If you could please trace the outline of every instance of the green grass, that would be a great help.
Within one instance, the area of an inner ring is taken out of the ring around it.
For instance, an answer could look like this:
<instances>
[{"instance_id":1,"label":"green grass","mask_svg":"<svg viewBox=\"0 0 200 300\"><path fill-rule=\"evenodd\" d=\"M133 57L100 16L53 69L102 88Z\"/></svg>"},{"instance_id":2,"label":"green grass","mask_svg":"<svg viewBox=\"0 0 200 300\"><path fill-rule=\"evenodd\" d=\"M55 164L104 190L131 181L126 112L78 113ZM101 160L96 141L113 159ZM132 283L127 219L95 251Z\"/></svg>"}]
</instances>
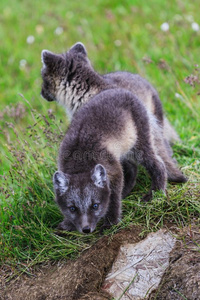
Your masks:
<instances>
[{"instance_id":1,"label":"green grass","mask_svg":"<svg viewBox=\"0 0 200 300\"><path fill-rule=\"evenodd\" d=\"M76 41L82 41L86 46L90 58L96 70L102 73L119 70L126 70L140 74L149 80L158 90L167 116L178 132L183 142L174 146L175 156L184 172L189 178L189 182L184 185L168 185L166 198L157 192L152 202L145 204L140 201L141 197L147 189L150 183L149 179L145 172L141 169L136 186L131 195L123 201L123 218L121 223L106 233L109 234L132 224L141 224L145 231L155 230L162 227L164 223L173 223L178 226L199 222L200 208L200 174L200 102L199 98L200 86L198 82L191 86L183 80L192 73L200 80L199 63L200 31L196 32L191 29L192 19L200 24L198 1L162 1L156 0L148 1L133 1L106 0L93 2L89 0L79 2L62 0L58 1L23 1L1 0L0 35L1 40L0 59L0 140L1 144L0 161L0 222L0 261L2 266L12 267L17 272L29 272L29 267L37 263L76 256L80 251L95 242L99 237L98 230L92 235L84 236L76 232L61 237L56 234L56 226L63 219L54 201L52 176L56 168L56 162L59 144L67 127L68 123L64 110L53 103L48 103L40 97L41 80L40 76L41 62L40 54L42 49L48 49L60 53L70 48ZM163 22L169 22L170 28L168 32L164 32L159 28ZM29 45L26 41L31 34L35 37L34 43ZM63 27L62 35L55 35L56 27ZM20 67L20 61L26 59L26 65ZM152 62L147 64L147 58Z\"/></svg>"}]
</instances>

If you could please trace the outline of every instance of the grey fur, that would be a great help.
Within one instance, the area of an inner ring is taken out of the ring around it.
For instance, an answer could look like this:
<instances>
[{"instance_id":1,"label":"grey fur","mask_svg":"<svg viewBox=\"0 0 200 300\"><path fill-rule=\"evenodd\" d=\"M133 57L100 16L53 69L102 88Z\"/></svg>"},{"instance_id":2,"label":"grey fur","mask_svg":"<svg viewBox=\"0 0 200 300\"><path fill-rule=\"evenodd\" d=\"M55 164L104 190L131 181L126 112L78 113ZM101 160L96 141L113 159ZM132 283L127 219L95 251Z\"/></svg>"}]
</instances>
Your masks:
<instances>
[{"instance_id":1,"label":"grey fur","mask_svg":"<svg viewBox=\"0 0 200 300\"><path fill-rule=\"evenodd\" d=\"M118 223L121 217L121 198L127 195L133 187L137 173L137 165L139 164L145 167L151 178L152 183L149 192L144 197L144 201L150 201L153 191L160 190L165 191L167 178L172 174L175 181L181 182L185 182L186 179L171 158L171 154L165 144L160 123L153 114L148 111L140 100L131 93L124 89L115 89L117 88L104 91L93 97L93 100L82 106L74 116L66 135L60 147L58 163L59 167L59 171L55 173L53 181L56 196L56 200L64 216L64 221L60 224L60 228L67 230L73 230L77 229L81 232L88 233L94 231L99 220L104 217L103 229ZM123 191L124 183L123 167L129 174L129 182Z\"/></svg>"},{"instance_id":2,"label":"grey fur","mask_svg":"<svg viewBox=\"0 0 200 300\"><path fill-rule=\"evenodd\" d=\"M116 72L103 75L98 74L93 68L87 56L87 51L82 43L76 43L69 51L63 54L54 54L46 50L42 50L42 57L43 67L41 72L43 80L41 94L47 101L56 101L65 107L67 112L70 117L84 104L88 102L93 96L104 90L114 88L124 88L128 90L138 97L149 111L155 115L160 124L163 129L164 136L169 143L179 140L179 138L177 134L170 124L166 117L163 117L163 112L162 105L157 92L148 81L137 74L133 74L128 72Z\"/></svg>"}]
</instances>

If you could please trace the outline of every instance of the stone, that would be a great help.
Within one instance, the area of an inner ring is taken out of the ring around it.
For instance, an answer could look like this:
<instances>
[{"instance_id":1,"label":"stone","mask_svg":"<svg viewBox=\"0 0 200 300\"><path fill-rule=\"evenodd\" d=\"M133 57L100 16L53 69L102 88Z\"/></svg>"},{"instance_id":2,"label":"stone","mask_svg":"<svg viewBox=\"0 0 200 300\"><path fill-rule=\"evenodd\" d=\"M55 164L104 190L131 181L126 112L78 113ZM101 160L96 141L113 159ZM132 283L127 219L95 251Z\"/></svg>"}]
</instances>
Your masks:
<instances>
[{"instance_id":1,"label":"stone","mask_svg":"<svg viewBox=\"0 0 200 300\"><path fill-rule=\"evenodd\" d=\"M151 233L143 240L138 243L128 244L122 245L116 260L114 263L110 272L107 276L103 285L103 289L110 293L115 299L126 300L141 300L148 296L153 290L157 288L165 271L169 265L169 255L175 244L176 240L169 231L166 231L162 229L157 232Z\"/></svg>"}]
</instances>

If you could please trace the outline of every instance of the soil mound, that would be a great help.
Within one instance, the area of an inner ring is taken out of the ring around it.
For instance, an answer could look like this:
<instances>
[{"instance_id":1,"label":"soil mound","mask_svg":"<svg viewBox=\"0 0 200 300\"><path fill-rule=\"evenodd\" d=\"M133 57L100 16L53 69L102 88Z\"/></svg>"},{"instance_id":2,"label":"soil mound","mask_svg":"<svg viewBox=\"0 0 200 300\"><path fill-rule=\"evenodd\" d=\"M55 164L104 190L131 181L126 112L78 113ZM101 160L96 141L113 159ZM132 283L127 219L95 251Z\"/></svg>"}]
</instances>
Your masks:
<instances>
[{"instance_id":1,"label":"soil mound","mask_svg":"<svg viewBox=\"0 0 200 300\"><path fill-rule=\"evenodd\" d=\"M94 246L83 252L79 258L75 261L71 261L62 267L57 269L47 270L44 274L42 273L38 274L36 278L21 277L20 281L16 283L10 283L4 292L2 298L4 300L64 300L82 300L91 299L98 300L111 299L112 297L105 291L101 291L101 286L115 259L122 244L126 242L137 242L141 240L139 236L141 229L135 226L128 230L124 230L110 237L102 237Z\"/></svg>"},{"instance_id":2,"label":"soil mound","mask_svg":"<svg viewBox=\"0 0 200 300\"><path fill-rule=\"evenodd\" d=\"M105 279L111 270L113 263L117 261L118 254L120 253L120 247L124 247L128 244L135 244L141 241L140 234L142 229L138 226L134 226L129 229L125 229L111 236L102 237L95 245L84 251L76 261L69 261L64 264L58 264L39 271L33 279L26 276L22 276L17 280L11 281L4 289L0 297L1 300L82 300L104 300L113 298L105 288ZM156 290L152 291L149 300L180 300L184 299L191 300L200 300L200 228L186 229L182 232L175 233L176 238L175 245L169 255L169 263ZM124 291L123 297L125 297L128 289ZM132 297L127 299L143 299L139 298ZM119 299L126 299L121 297Z\"/></svg>"}]
</instances>

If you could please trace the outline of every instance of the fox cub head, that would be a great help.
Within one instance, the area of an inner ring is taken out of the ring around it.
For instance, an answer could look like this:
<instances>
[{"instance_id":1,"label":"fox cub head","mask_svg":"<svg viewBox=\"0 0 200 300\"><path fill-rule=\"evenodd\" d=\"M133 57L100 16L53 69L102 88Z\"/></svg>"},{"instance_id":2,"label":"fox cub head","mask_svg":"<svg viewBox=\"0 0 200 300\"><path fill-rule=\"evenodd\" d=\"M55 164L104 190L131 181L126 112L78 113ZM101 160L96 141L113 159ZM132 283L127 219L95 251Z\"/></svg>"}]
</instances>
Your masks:
<instances>
[{"instance_id":1,"label":"fox cub head","mask_svg":"<svg viewBox=\"0 0 200 300\"><path fill-rule=\"evenodd\" d=\"M71 82L74 80L77 80L76 76L80 77L80 73L87 68L92 68L89 59L88 59L86 50L83 44L79 42L72 46L70 50L65 53L61 54L55 54L47 50L42 50L41 58L43 66L41 72L42 78L43 80L41 93L42 97L49 101L57 101L62 103L60 104L66 105L67 98L71 96L67 94L73 94L73 90L70 89Z\"/></svg>"},{"instance_id":2,"label":"fox cub head","mask_svg":"<svg viewBox=\"0 0 200 300\"><path fill-rule=\"evenodd\" d=\"M104 217L108 209L109 203L110 194L109 181L105 168L101 164L97 164L93 170L88 173L74 174L72 175L66 174L60 171L55 172L53 178L54 188L56 196L56 200L64 216L64 221L65 226L63 229L70 231L71 230L77 230L82 233L90 233L94 231L99 220Z\"/></svg>"}]
</instances>

